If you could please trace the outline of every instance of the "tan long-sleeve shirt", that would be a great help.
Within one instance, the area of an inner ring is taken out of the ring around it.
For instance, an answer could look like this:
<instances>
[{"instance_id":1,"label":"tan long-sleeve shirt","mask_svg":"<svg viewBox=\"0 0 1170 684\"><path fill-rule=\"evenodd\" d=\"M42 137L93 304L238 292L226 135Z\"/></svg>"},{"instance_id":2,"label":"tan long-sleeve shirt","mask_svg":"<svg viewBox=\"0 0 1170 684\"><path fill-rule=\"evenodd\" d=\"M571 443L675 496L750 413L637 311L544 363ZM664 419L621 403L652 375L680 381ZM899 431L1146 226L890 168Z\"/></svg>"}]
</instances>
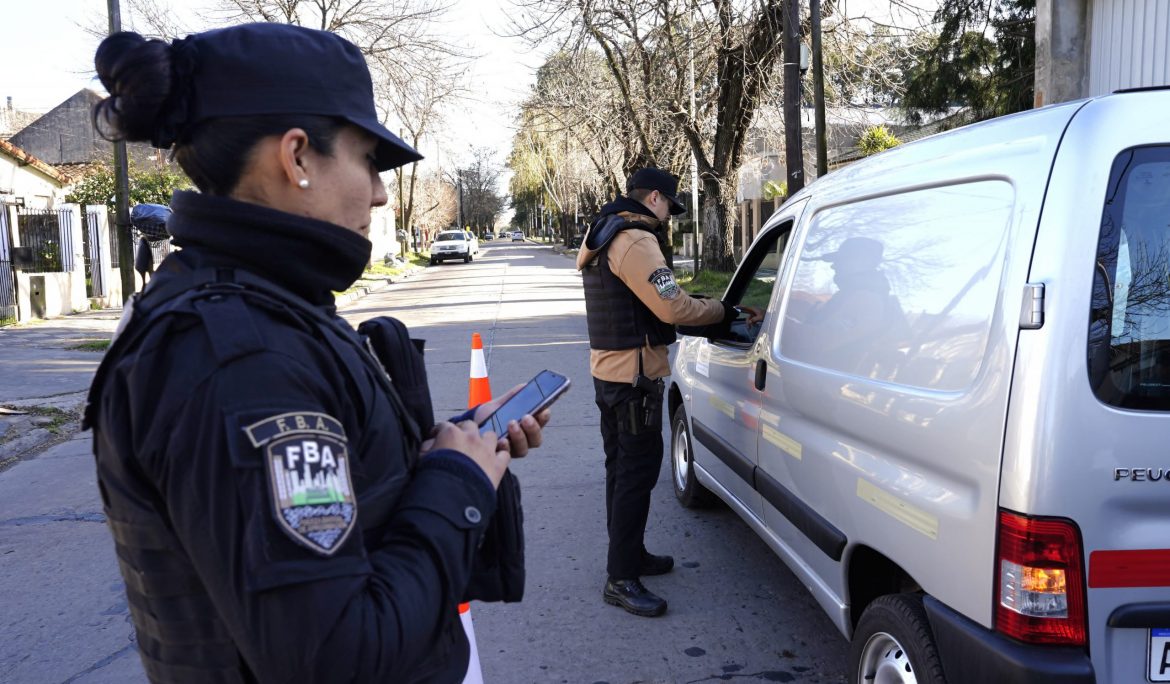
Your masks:
<instances>
[{"instance_id":1,"label":"tan long-sleeve shirt","mask_svg":"<svg viewBox=\"0 0 1170 684\"><path fill-rule=\"evenodd\" d=\"M719 300L693 298L679 287L652 232L635 228L622 231L611 240L607 254L610 269L660 321L674 325L709 325L723 320L725 309ZM670 374L667 346L661 345L653 346L648 343L640 349L612 350L590 349L591 374L598 379L614 382L631 382L638 371L638 354L642 354L643 374L653 380ZM599 257L597 252L583 245L577 256L576 266L580 271ZM644 220L641 216L629 215L632 220Z\"/></svg>"}]
</instances>

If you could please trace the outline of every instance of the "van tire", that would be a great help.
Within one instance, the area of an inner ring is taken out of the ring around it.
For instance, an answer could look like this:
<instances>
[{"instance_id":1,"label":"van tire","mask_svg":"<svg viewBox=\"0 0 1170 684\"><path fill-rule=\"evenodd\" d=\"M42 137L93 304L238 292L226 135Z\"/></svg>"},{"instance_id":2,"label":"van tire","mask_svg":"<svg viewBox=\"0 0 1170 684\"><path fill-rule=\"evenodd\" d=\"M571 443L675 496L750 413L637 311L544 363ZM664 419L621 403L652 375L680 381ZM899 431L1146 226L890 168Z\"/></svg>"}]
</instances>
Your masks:
<instances>
[{"instance_id":1,"label":"van tire","mask_svg":"<svg viewBox=\"0 0 1170 684\"><path fill-rule=\"evenodd\" d=\"M909 667L917 684L945 684L945 678L933 634L923 604L923 597L918 594L892 594L879 597L866 608L855 630L850 649L849 683L854 684L871 684L874 680L875 669L880 667L896 674Z\"/></svg>"},{"instance_id":2,"label":"van tire","mask_svg":"<svg viewBox=\"0 0 1170 684\"><path fill-rule=\"evenodd\" d=\"M671 479L676 497L684 508L692 509L708 507L714 503L715 496L697 480L693 465L693 443L685 409L681 404L674 411L671 421L670 463L671 471Z\"/></svg>"}]
</instances>

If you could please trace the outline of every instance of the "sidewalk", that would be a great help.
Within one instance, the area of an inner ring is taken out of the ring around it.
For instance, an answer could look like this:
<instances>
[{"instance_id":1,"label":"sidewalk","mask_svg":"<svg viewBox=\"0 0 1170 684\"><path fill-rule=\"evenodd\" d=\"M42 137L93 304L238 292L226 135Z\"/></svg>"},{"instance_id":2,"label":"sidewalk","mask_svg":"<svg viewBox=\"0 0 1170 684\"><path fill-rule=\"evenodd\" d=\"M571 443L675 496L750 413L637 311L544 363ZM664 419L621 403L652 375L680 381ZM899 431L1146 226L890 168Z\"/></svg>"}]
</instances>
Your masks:
<instances>
[{"instance_id":1,"label":"sidewalk","mask_svg":"<svg viewBox=\"0 0 1170 684\"><path fill-rule=\"evenodd\" d=\"M29 458L53 446L67 441L80 430L80 419L89 385L122 314L121 308L85 312L19 325L0 327L0 472L22 459ZM352 305L366 295L386 289L395 281L390 276L365 276L352 291L337 296L337 305L340 310ZM423 269L417 268L405 277Z\"/></svg>"},{"instance_id":2,"label":"sidewalk","mask_svg":"<svg viewBox=\"0 0 1170 684\"><path fill-rule=\"evenodd\" d=\"M109 341L121 315L121 308L88 312L21 325L0 328L0 377L3 381L0 385L0 470L27 456L66 440L80 429L80 414L91 378L100 361L105 342Z\"/></svg>"}]
</instances>

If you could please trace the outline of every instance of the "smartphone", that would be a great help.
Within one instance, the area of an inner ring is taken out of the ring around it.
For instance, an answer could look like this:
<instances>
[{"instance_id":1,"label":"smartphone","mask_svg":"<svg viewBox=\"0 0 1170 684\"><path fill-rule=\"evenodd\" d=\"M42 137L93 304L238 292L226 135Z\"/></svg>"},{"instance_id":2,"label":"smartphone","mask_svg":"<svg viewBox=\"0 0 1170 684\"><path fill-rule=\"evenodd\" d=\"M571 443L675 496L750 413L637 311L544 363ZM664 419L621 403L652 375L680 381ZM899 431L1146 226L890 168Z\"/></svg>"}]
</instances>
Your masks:
<instances>
[{"instance_id":1,"label":"smartphone","mask_svg":"<svg viewBox=\"0 0 1170 684\"><path fill-rule=\"evenodd\" d=\"M544 369L480 424L480 434L492 431L501 437L506 436L506 427L511 420L519 420L526 415L534 415L548 407L568 389L571 383L566 376Z\"/></svg>"}]
</instances>

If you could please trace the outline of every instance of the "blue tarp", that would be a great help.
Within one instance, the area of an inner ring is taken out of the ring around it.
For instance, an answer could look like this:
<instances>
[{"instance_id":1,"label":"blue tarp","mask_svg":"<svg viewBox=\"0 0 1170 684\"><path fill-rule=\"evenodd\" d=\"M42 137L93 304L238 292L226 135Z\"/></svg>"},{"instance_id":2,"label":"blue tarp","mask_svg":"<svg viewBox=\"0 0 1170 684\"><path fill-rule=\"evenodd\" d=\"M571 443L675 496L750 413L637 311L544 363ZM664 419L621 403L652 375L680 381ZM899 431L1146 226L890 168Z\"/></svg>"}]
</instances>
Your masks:
<instances>
[{"instance_id":1,"label":"blue tarp","mask_svg":"<svg viewBox=\"0 0 1170 684\"><path fill-rule=\"evenodd\" d=\"M135 206L131 209L130 218L132 226L148 240L153 241L165 240L169 238L169 234L166 228L166 222L172 212L170 208L164 205L144 203Z\"/></svg>"}]
</instances>

